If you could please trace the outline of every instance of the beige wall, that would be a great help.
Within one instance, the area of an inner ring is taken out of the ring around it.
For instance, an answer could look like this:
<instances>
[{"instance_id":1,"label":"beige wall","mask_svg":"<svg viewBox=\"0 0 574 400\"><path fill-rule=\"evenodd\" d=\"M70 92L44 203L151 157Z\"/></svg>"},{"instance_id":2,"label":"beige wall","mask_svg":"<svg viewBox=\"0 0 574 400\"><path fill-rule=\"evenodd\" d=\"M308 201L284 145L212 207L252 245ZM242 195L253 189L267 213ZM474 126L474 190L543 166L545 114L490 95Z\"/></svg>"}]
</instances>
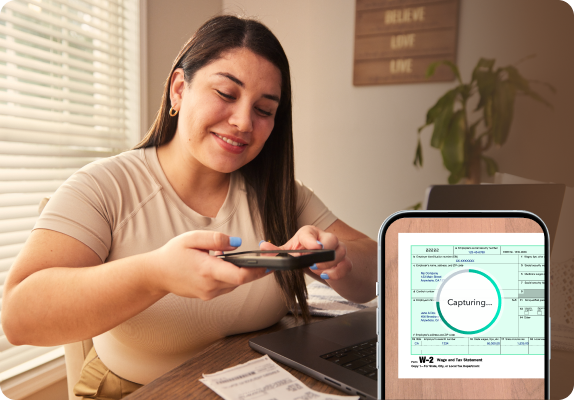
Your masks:
<instances>
[{"instance_id":1,"label":"beige wall","mask_svg":"<svg viewBox=\"0 0 574 400\"><path fill-rule=\"evenodd\" d=\"M290 61L294 91L294 126L297 176L316 191L321 198L341 219L375 239L379 228L388 215L422 200L425 188L431 184L445 183L448 175L437 150L429 148L430 130L423 131L424 169L418 170L412 165L417 136L417 128L424 123L426 112L443 93L453 87L454 83L431 83L356 87L352 86L355 4L353 0L291 0L287 1L223 0L224 12L257 17L277 35ZM515 116L510 139L503 148L490 151L489 155L497 161L502 171L540 180L562 182L574 187L573 127L574 85L570 75L574 68L573 14L568 5L557 0L461 0L458 63L464 80L469 79L472 69L480 57L496 58L498 65L505 66L533 53L538 54L536 58L521 64L519 69L528 78L548 81L558 88L558 95L539 89L555 106L554 112L528 99L519 98L516 103Z\"/></svg>"},{"instance_id":2,"label":"beige wall","mask_svg":"<svg viewBox=\"0 0 574 400\"><path fill-rule=\"evenodd\" d=\"M145 133L154 119L159 107L165 81L175 58L184 44L192 35L208 18L220 13L222 8L221 0L147 0L147 116L148 124L142 129Z\"/></svg>"},{"instance_id":3,"label":"beige wall","mask_svg":"<svg viewBox=\"0 0 574 400\"><path fill-rule=\"evenodd\" d=\"M490 155L496 159L502 171L541 181L552 181L574 186L574 158L571 153L574 147L574 82L574 13L567 3L557 0L536 0L474 1L464 1L465 11L464 29L461 36L468 48L461 48L460 59L469 72L471 67L467 60L477 54L495 57L504 65L512 63L526 55L535 54L536 58L520 64L518 68L526 77L551 83L558 90L555 95L540 86L532 86L554 105L554 111L532 100L520 98L517 102L512 130L508 141L501 149L490 151ZM484 1L489 7L481 6Z\"/></svg>"}]
</instances>

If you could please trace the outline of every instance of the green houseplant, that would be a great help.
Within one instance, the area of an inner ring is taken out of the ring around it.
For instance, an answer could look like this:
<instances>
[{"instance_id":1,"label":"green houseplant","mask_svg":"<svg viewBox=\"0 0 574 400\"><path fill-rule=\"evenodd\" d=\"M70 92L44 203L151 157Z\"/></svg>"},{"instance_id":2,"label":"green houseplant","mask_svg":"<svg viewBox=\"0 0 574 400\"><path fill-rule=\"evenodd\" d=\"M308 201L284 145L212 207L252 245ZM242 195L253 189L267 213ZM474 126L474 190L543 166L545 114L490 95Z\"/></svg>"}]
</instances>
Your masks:
<instances>
[{"instance_id":1,"label":"green houseplant","mask_svg":"<svg viewBox=\"0 0 574 400\"><path fill-rule=\"evenodd\" d=\"M463 83L458 68L451 61L439 61L431 64L426 71L426 77L432 76L439 65L444 64L452 69L458 82L458 86L450 90L440 98L432 108L428 110L425 124L418 129L418 142L413 165L422 167L423 161L420 133L428 125L434 125L430 146L440 149L445 167L450 171L449 184L455 184L465 177L467 183L480 184L481 162L485 163L487 173L492 176L499 169L494 160L482 154L494 144L500 146L506 142L512 122L515 98L519 95L525 95L546 105L552 107L548 102L530 88L530 83L542 83L523 78L514 65L494 69L495 60L481 58L473 71L470 83ZM478 94L478 103L472 113L480 115L478 119L472 122L468 107L468 101ZM544 84L554 93L555 89L550 84Z\"/></svg>"}]
</instances>

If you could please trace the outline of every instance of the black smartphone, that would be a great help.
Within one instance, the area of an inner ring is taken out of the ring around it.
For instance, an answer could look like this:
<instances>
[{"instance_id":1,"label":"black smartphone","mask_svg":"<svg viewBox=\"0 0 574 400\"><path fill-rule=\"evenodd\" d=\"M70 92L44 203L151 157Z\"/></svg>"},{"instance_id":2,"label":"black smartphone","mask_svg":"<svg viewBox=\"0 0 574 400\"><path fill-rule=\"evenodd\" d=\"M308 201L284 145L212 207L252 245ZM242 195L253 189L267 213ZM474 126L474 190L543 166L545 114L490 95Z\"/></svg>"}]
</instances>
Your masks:
<instances>
[{"instance_id":1,"label":"black smartphone","mask_svg":"<svg viewBox=\"0 0 574 400\"><path fill-rule=\"evenodd\" d=\"M397 399L441 398L445 399L494 398L498 399L549 398L550 317L549 306L549 235L544 222L534 214L524 211L405 211L391 215L379 230L377 335L378 340L378 397Z\"/></svg>"},{"instance_id":2,"label":"black smartphone","mask_svg":"<svg viewBox=\"0 0 574 400\"><path fill-rule=\"evenodd\" d=\"M266 268L276 270L291 270L303 268L311 266L316 263L331 261L335 259L335 250L320 249L318 250L264 250L230 253L217 256L224 260L241 267Z\"/></svg>"}]
</instances>

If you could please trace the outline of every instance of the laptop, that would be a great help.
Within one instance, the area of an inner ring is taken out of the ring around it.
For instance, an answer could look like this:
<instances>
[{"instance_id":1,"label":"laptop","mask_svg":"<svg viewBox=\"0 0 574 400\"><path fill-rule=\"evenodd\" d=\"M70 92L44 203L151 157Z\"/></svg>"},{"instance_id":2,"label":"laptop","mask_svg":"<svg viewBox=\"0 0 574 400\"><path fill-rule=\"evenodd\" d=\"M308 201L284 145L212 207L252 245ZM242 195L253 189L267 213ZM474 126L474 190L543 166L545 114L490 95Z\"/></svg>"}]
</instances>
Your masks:
<instances>
[{"instance_id":1,"label":"laptop","mask_svg":"<svg viewBox=\"0 0 574 400\"><path fill-rule=\"evenodd\" d=\"M381 360L377 355L377 311L374 307L330 319L277 332L252 339L249 343L251 348L293 368L352 395L358 395L363 399L377 399L377 360ZM560 213L565 187L560 184L513 184L511 185L440 185L432 186L427 189L424 208L431 210L525 210L540 216L547 225L552 245Z\"/></svg>"},{"instance_id":2,"label":"laptop","mask_svg":"<svg viewBox=\"0 0 574 400\"><path fill-rule=\"evenodd\" d=\"M248 342L251 348L316 379L324 382L346 393L359 396L363 399L377 399L377 362L376 307L370 307L362 310L325 320L253 338Z\"/></svg>"},{"instance_id":3,"label":"laptop","mask_svg":"<svg viewBox=\"0 0 574 400\"><path fill-rule=\"evenodd\" d=\"M550 250L552 250L565 192L565 184L491 184L469 185L434 185L427 188L423 205L423 209L428 210L522 210L534 213L544 221L550 236Z\"/></svg>"}]
</instances>

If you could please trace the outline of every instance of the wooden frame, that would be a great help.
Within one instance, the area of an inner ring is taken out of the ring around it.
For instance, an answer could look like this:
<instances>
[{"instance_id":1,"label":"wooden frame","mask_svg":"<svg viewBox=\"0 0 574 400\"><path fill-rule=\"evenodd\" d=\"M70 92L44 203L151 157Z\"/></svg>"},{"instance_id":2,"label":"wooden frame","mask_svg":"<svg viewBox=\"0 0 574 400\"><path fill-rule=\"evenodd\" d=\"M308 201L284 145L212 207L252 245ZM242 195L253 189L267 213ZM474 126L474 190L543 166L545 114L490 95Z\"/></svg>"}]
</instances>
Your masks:
<instances>
[{"instance_id":1,"label":"wooden frame","mask_svg":"<svg viewBox=\"0 0 574 400\"><path fill-rule=\"evenodd\" d=\"M354 67L354 85L365 85L449 81L454 80L454 75L450 69L444 66L439 67L432 78L426 78L425 74L429 64L435 61L446 60L456 63L459 7L459 0L356 0L356 11Z\"/></svg>"}]
</instances>

